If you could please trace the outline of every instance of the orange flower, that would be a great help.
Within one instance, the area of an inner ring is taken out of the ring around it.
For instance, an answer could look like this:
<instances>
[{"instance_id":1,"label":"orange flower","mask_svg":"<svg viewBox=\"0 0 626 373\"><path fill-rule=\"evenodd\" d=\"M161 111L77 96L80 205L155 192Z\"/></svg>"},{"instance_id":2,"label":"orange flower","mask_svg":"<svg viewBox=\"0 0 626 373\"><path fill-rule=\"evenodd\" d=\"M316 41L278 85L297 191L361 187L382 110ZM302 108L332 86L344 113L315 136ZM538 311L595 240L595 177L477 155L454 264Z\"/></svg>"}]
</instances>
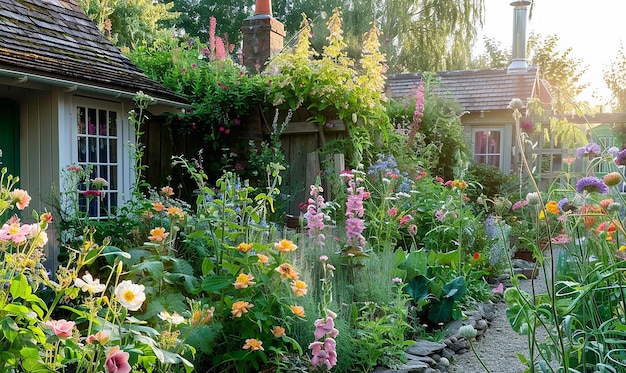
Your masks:
<instances>
[{"instance_id":1,"label":"orange flower","mask_svg":"<svg viewBox=\"0 0 626 373\"><path fill-rule=\"evenodd\" d=\"M605 211L611 203L614 203L614 199L610 198L609 199L605 199L601 201L600 200L600 205Z\"/></svg>"},{"instance_id":2,"label":"orange flower","mask_svg":"<svg viewBox=\"0 0 626 373\"><path fill-rule=\"evenodd\" d=\"M274 246L278 251L283 252L291 252L297 249L297 247L293 242L289 240L284 239L274 244Z\"/></svg>"},{"instance_id":3,"label":"orange flower","mask_svg":"<svg viewBox=\"0 0 626 373\"><path fill-rule=\"evenodd\" d=\"M559 208L558 207L558 203L555 201L549 201L546 205L545 207L546 211L551 213L554 214L559 214L560 212Z\"/></svg>"},{"instance_id":4,"label":"orange flower","mask_svg":"<svg viewBox=\"0 0 626 373\"><path fill-rule=\"evenodd\" d=\"M592 228L596 221L596 216L593 215L598 215L601 211L600 207L596 205L583 205L580 210L584 217L586 228L588 229Z\"/></svg>"},{"instance_id":5,"label":"orange flower","mask_svg":"<svg viewBox=\"0 0 626 373\"><path fill-rule=\"evenodd\" d=\"M20 189L16 189L12 191L9 194L16 207L20 210L24 210L29 204L32 198L28 195L27 191Z\"/></svg>"},{"instance_id":6,"label":"orange flower","mask_svg":"<svg viewBox=\"0 0 626 373\"><path fill-rule=\"evenodd\" d=\"M245 273L241 273L237 278L235 283L234 284L235 288L237 289L241 289L246 288L255 284L255 282L250 281L254 279L254 277L250 274L246 275Z\"/></svg>"},{"instance_id":7,"label":"orange flower","mask_svg":"<svg viewBox=\"0 0 626 373\"><path fill-rule=\"evenodd\" d=\"M259 263L263 264L267 264L269 262L269 258L265 255L261 254L257 254L258 260Z\"/></svg>"},{"instance_id":8,"label":"orange flower","mask_svg":"<svg viewBox=\"0 0 626 373\"><path fill-rule=\"evenodd\" d=\"M292 282L291 287L292 290L295 295L299 297L303 296L307 294L307 286L305 282L298 280L296 280Z\"/></svg>"},{"instance_id":9,"label":"orange flower","mask_svg":"<svg viewBox=\"0 0 626 373\"><path fill-rule=\"evenodd\" d=\"M150 231L150 235L148 238L149 241L154 241L161 242L170 234L164 230L166 229L162 227L158 227L156 228L155 228Z\"/></svg>"},{"instance_id":10,"label":"orange flower","mask_svg":"<svg viewBox=\"0 0 626 373\"><path fill-rule=\"evenodd\" d=\"M299 273L295 271L291 265L287 263L284 263L275 269L281 274L281 279L288 278L292 279L293 280L297 280L299 276Z\"/></svg>"},{"instance_id":11,"label":"orange flower","mask_svg":"<svg viewBox=\"0 0 626 373\"><path fill-rule=\"evenodd\" d=\"M246 253L252 249L253 245L254 244L248 243L243 242L238 245L238 251L243 252L241 253Z\"/></svg>"},{"instance_id":12,"label":"orange flower","mask_svg":"<svg viewBox=\"0 0 626 373\"><path fill-rule=\"evenodd\" d=\"M174 192L172 187L170 186L165 186L161 188L161 194L167 197L174 195Z\"/></svg>"},{"instance_id":13,"label":"orange flower","mask_svg":"<svg viewBox=\"0 0 626 373\"><path fill-rule=\"evenodd\" d=\"M285 330L283 327L279 326L274 326L271 331L274 336L274 337L279 338L284 336L285 334Z\"/></svg>"},{"instance_id":14,"label":"orange flower","mask_svg":"<svg viewBox=\"0 0 626 373\"><path fill-rule=\"evenodd\" d=\"M171 218L176 218L183 221L185 213L180 208L176 207L171 207L166 209L167 213Z\"/></svg>"},{"instance_id":15,"label":"orange flower","mask_svg":"<svg viewBox=\"0 0 626 373\"><path fill-rule=\"evenodd\" d=\"M246 339L246 342L242 348L245 349L249 349L252 351L262 350L263 352L264 348L262 346L262 341L260 341L256 339Z\"/></svg>"},{"instance_id":16,"label":"orange flower","mask_svg":"<svg viewBox=\"0 0 626 373\"><path fill-rule=\"evenodd\" d=\"M164 210L164 204L163 206L162 202L155 202L157 203L153 203L152 207L156 212L160 212Z\"/></svg>"},{"instance_id":17,"label":"orange flower","mask_svg":"<svg viewBox=\"0 0 626 373\"><path fill-rule=\"evenodd\" d=\"M254 305L248 302L242 301L238 301L232 304L231 313L234 317L240 317L244 314L242 313L247 313Z\"/></svg>"},{"instance_id":18,"label":"orange flower","mask_svg":"<svg viewBox=\"0 0 626 373\"><path fill-rule=\"evenodd\" d=\"M305 316L305 312L303 306L291 305L289 307L294 315L299 317L303 317Z\"/></svg>"}]
</instances>

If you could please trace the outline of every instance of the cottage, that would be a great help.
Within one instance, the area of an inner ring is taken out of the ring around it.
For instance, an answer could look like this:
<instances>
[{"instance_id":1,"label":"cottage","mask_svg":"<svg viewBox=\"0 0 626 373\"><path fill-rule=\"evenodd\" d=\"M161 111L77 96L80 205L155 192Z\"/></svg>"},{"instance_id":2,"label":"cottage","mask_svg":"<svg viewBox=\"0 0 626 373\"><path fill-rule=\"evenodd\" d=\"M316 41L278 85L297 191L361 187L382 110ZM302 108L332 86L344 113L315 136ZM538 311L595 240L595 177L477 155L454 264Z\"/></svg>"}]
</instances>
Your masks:
<instances>
[{"instance_id":1,"label":"cottage","mask_svg":"<svg viewBox=\"0 0 626 373\"><path fill-rule=\"evenodd\" d=\"M12 175L19 175L21 188L28 190L32 197L31 208L41 212L46 209L45 196L61 185L61 173L66 166L73 164L94 166L92 177L101 177L109 181L109 190L99 207L89 212L96 218L116 209L129 194L133 179L128 143L134 140L134 129L129 125L128 112L134 108L133 98L138 90L155 98L155 103L149 109L152 114L177 111L189 105L186 101L145 76L137 67L103 36L74 0L3 0L0 5L0 119L2 162Z\"/></svg>"}]
</instances>

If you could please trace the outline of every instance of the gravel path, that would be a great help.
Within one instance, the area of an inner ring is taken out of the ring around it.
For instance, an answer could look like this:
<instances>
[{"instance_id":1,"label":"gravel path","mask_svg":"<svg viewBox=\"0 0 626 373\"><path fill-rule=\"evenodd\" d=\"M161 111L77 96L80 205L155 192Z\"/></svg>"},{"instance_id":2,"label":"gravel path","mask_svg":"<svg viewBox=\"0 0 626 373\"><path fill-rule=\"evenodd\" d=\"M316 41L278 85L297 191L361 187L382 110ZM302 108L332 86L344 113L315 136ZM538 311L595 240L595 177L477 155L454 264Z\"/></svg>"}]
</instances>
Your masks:
<instances>
[{"instance_id":1,"label":"gravel path","mask_svg":"<svg viewBox=\"0 0 626 373\"><path fill-rule=\"evenodd\" d=\"M492 322L482 338L474 342L475 349L491 373L522 373L526 368L519 360L517 353L521 353L528 357L528 337L520 335L513 331L505 314L507 308L505 302L498 302L496 306L496 317ZM455 356L455 361L448 371L456 373L485 373L484 369L474 354L471 352ZM543 272L540 268L538 277L534 281L536 294L547 293ZM520 280L520 289L532 294L532 280ZM539 331L537 337L542 337ZM549 267L545 269L550 273Z\"/></svg>"}]
</instances>

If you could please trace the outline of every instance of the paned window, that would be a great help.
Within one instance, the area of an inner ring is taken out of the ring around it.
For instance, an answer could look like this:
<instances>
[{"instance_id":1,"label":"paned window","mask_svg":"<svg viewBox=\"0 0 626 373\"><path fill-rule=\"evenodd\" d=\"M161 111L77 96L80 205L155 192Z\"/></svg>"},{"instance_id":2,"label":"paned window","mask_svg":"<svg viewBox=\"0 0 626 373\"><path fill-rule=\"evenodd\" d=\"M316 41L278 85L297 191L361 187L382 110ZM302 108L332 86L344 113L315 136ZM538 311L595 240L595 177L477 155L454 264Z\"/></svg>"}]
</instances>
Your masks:
<instances>
[{"instance_id":1,"label":"paned window","mask_svg":"<svg viewBox=\"0 0 626 373\"><path fill-rule=\"evenodd\" d=\"M488 164L496 167L501 168L502 156L502 131L498 130L476 130L474 133L474 160L478 163Z\"/></svg>"},{"instance_id":2,"label":"paned window","mask_svg":"<svg viewBox=\"0 0 626 373\"><path fill-rule=\"evenodd\" d=\"M118 124L119 112L112 110L87 106L77 106L77 164L92 171L87 185L82 185L79 197L79 205L81 212L88 212L90 217L98 219L105 218L110 214L115 214L120 196L120 172L119 168L120 137L120 131ZM97 178L102 178L108 182L108 186L99 191L93 186L92 181Z\"/></svg>"}]
</instances>

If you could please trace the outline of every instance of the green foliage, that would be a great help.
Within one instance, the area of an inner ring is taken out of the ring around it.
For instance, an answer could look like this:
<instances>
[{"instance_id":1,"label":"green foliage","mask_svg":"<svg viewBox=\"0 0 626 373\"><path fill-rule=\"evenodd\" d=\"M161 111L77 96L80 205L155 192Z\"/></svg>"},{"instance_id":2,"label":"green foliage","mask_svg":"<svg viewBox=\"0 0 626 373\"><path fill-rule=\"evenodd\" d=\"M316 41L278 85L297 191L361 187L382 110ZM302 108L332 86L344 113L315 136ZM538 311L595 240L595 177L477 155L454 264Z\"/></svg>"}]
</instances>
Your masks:
<instances>
[{"instance_id":1,"label":"green foliage","mask_svg":"<svg viewBox=\"0 0 626 373\"><path fill-rule=\"evenodd\" d=\"M194 156L201 162L209 175L215 175L211 181L215 181L224 169L240 172L243 176L251 179L253 184L263 181L267 164L259 164L258 157L252 158L257 152L249 152L247 120L263 101L267 84L263 77L256 75L251 76L240 66L236 64L226 55L220 55L222 48L227 51L228 45L212 48L196 39L180 39L168 37L159 40L151 46L144 45L131 52L129 56L146 74L181 95L190 99L194 108L183 113L169 116L166 123L172 132L194 139L196 146L188 151L187 158ZM264 147L263 142L258 142L254 147ZM273 142L272 147L274 153L278 153ZM275 162L282 162L277 154Z\"/></svg>"},{"instance_id":2,"label":"green foliage","mask_svg":"<svg viewBox=\"0 0 626 373\"><path fill-rule=\"evenodd\" d=\"M271 81L268 100L276 107L295 110L299 108L305 108L311 121L324 125L331 119L342 119L351 135L350 149L346 149L350 156L349 163L358 164L364 157L369 156L369 148L377 141L384 141L389 135L391 128L387 117L382 106L384 79L381 73L384 69L384 58L378 51L378 30L374 25L364 40L360 71L356 69L354 61L346 56L340 14L337 9L327 23L330 33L328 45L324 49L321 58L315 58L317 53L311 49L309 36L311 31L308 20L304 17L302 29L293 48L286 48L283 52L271 59L265 71Z\"/></svg>"},{"instance_id":3,"label":"green foliage","mask_svg":"<svg viewBox=\"0 0 626 373\"><path fill-rule=\"evenodd\" d=\"M578 106L574 104L577 96L589 84L582 84L579 82L585 72L586 68L582 65L581 60L570 56L572 49L571 47L561 51L558 45L559 39L558 35L551 35L544 38L540 35L531 33L528 40L528 48L530 64L538 66L541 79L545 79L549 84L549 90L553 100L552 106L556 113L568 113L574 110L579 110Z\"/></svg>"},{"instance_id":4,"label":"green foliage","mask_svg":"<svg viewBox=\"0 0 626 373\"><path fill-rule=\"evenodd\" d=\"M481 193L490 199L503 194L502 186L506 184L511 180L511 176L505 174L497 167L482 163L471 162L464 179L471 185L473 184L479 186L468 193L468 197L474 201Z\"/></svg>"},{"instance_id":5,"label":"green foliage","mask_svg":"<svg viewBox=\"0 0 626 373\"><path fill-rule=\"evenodd\" d=\"M115 43L119 47L134 49L143 43L151 44L159 37L165 34L164 22L176 19L180 14L171 11L173 6L172 2L162 3L151 0L78 0L79 4L85 13L91 18L102 33Z\"/></svg>"},{"instance_id":6,"label":"green foliage","mask_svg":"<svg viewBox=\"0 0 626 373\"><path fill-rule=\"evenodd\" d=\"M620 45L619 49L614 59L608 67L604 71L604 80L613 95L613 101L612 99L613 108L618 112L622 112L626 110L626 54L624 50L624 46ZM625 142L622 136L622 144Z\"/></svg>"}]
</instances>

